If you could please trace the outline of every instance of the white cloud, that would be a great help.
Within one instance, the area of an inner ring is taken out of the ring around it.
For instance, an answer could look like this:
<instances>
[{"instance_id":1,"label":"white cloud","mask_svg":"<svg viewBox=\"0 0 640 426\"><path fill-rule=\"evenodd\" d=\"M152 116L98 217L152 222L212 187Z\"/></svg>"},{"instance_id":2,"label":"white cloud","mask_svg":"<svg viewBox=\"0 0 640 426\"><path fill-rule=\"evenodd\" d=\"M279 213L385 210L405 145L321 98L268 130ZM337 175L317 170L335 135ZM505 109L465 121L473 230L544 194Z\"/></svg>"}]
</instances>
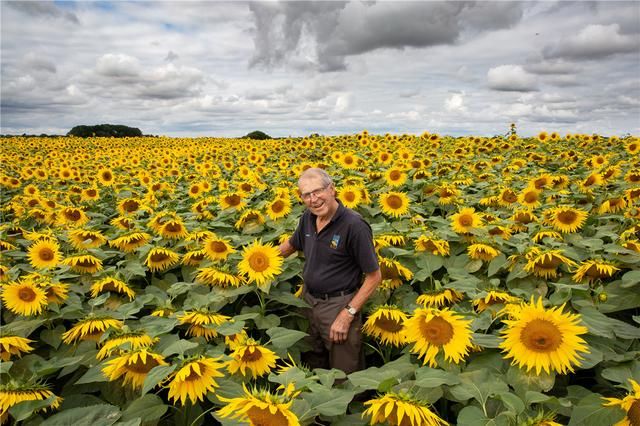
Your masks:
<instances>
[{"instance_id":1,"label":"white cloud","mask_svg":"<svg viewBox=\"0 0 640 426\"><path fill-rule=\"evenodd\" d=\"M606 57L612 55L624 53L636 53L640 52L640 38L638 34L626 35L620 34L619 24L601 25L594 24L586 27L577 34L545 48L543 52L545 56L550 58L559 57L563 57L575 59L597 59Z\"/></svg>"},{"instance_id":2,"label":"white cloud","mask_svg":"<svg viewBox=\"0 0 640 426\"><path fill-rule=\"evenodd\" d=\"M524 70L522 66L516 65L502 65L490 69L487 74L488 84L491 89L501 91L515 91L524 92L537 90L537 82L535 77Z\"/></svg>"},{"instance_id":3,"label":"white cloud","mask_svg":"<svg viewBox=\"0 0 640 426\"><path fill-rule=\"evenodd\" d=\"M445 100L445 110L452 112L457 111L462 112L466 111L466 107L464 104L464 93L455 93Z\"/></svg>"},{"instance_id":4,"label":"white cloud","mask_svg":"<svg viewBox=\"0 0 640 426\"><path fill-rule=\"evenodd\" d=\"M133 77L139 75L140 63L136 58L123 54L113 54L106 54L100 57L97 61L95 69L98 74L109 77Z\"/></svg>"}]
</instances>

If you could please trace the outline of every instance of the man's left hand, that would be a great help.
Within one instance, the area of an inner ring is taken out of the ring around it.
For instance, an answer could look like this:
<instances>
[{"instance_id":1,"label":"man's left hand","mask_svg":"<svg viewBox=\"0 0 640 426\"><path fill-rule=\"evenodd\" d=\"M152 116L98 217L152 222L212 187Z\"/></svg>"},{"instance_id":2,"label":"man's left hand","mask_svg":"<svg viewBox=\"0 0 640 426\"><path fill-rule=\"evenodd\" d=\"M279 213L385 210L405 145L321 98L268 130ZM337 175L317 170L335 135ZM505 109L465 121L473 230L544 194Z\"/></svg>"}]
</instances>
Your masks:
<instances>
[{"instance_id":1,"label":"man's left hand","mask_svg":"<svg viewBox=\"0 0 640 426\"><path fill-rule=\"evenodd\" d=\"M335 343L342 343L346 342L348 335L349 330L353 317L344 309L342 309L334 321L330 329L330 340Z\"/></svg>"}]
</instances>

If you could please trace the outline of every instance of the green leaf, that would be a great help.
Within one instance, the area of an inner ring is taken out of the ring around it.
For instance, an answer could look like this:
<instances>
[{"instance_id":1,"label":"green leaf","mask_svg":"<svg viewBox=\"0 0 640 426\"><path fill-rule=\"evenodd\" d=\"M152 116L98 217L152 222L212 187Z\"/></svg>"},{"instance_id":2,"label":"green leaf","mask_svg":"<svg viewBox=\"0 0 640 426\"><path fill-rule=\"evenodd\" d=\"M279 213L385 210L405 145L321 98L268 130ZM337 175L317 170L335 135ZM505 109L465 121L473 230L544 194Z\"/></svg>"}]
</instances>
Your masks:
<instances>
[{"instance_id":1,"label":"green leaf","mask_svg":"<svg viewBox=\"0 0 640 426\"><path fill-rule=\"evenodd\" d=\"M244 390L241 384L229 378L224 377L219 379L215 379L218 385L214 394L209 393L208 395L215 396L219 395L225 398L234 398L241 397L245 395Z\"/></svg>"},{"instance_id":2,"label":"green leaf","mask_svg":"<svg viewBox=\"0 0 640 426\"><path fill-rule=\"evenodd\" d=\"M48 398L43 400L35 400L19 402L8 410L15 422L19 422L24 420L28 418L32 415L34 411L49 407L56 400L57 396L53 395Z\"/></svg>"},{"instance_id":3,"label":"green leaf","mask_svg":"<svg viewBox=\"0 0 640 426\"><path fill-rule=\"evenodd\" d=\"M281 327L273 327L265 331L271 337L270 341L273 346L279 348L288 348L307 335L307 333L301 331L289 329Z\"/></svg>"},{"instance_id":4,"label":"green leaf","mask_svg":"<svg viewBox=\"0 0 640 426\"><path fill-rule=\"evenodd\" d=\"M623 288L627 288L632 287L638 284L640 284L640 271L636 270L634 271L630 271L626 273L622 276L622 282L621 287Z\"/></svg>"},{"instance_id":5,"label":"green leaf","mask_svg":"<svg viewBox=\"0 0 640 426\"><path fill-rule=\"evenodd\" d=\"M488 419L480 408L475 406L466 406L459 412L457 420L457 424L460 426L487 426Z\"/></svg>"},{"instance_id":6,"label":"green leaf","mask_svg":"<svg viewBox=\"0 0 640 426\"><path fill-rule=\"evenodd\" d=\"M472 338L474 343L485 348L498 348L502 340L500 337L492 334L472 333Z\"/></svg>"},{"instance_id":7,"label":"green leaf","mask_svg":"<svg viewBox=\"0 0 640 426\"><path fill-rule=\"evenodd\" d=\"M500 270L506 267L510 263L502 252L500 255L491 260L488 266L487 277L491 277L497 273Z\"/></svg>"},{"instance_id":8,"label":"green leaf","mask_svg":"<svg viewBox=\"0 0 640 426\"><path fill-rule=\"evenodd\" d=\"M115 425L112 426L140 426L142 423L142 418L137 418L127 421L119 421L113 424Z\"/></svg>"},{"instance_id":9,"label":"green leaf","mask_svg":"<svg viewBox=\"0 0 640 426\"><path fill-rule=\"evenodd\" d=\"M77 385L82 384L104 382L109 382L108 378L104 375L102 371L103 366L102 364L98 364L88 369L86 373L79 379L74 383Z\"/></svg>"},{"instance_id":10,"label":"green leaf","mask_svg":"<svg viewBox=\"0 0 640 426\"><path fill-rule=\"evenodd\" d=\"M276 327L280 325L280 318L274 314L270 314L265 317L261 315L255 318L254 321L256 325L259 329L268 329Z\"/></svg>"},{"instance_id":11,"label":"green leaf","mask_svg":"<svg viewBox=\"0 0 640 426\"><path fill-rule=\"evenodd\" d=\"M199 346L199 343L193 342L186 340L181 339L169 345L162 353L163 356L167 357L174 354L178 354L183 356L186 351L193 349Z\"/></svg>"},{"instance_id":12,"label":"green leaf","mask_svg":"<svg viewBox=\"0 0 640 426\"><path fill-rule=\"evenodd\" d=\"M59 426L80 425L103 426L111 426L120 418L121 414L118 407L111 405L103 404L105 405L97 405L86 407L81 407L69 409L56 414L42 422L39 426Z\"/></svg>"},{"instance_id":13,"label":"green leaf","mask_svg":"<svg viewBox=\"0 0 640 426\"><path fill-rule=\"evenodd\" d=\"M88 304L93 307L99 306L105 303L108 298L110 297L110 293L106 292L98 297L88 300Z\"/></svg>"},{"instance_id":14,"label":"green leaf","mask_svg":"<svg viewBox=\"0 0 640 426\"><path fill-rule=\"evenodd\" d=\"M518 415L523 412L525 408L525 404L519 397L512 393L506 392L507 393L502 393L498 395L498 396L503 402L510 412L514 413L514 414Z\"/></svg>"},{"instance_id":15,"label":"green leaf","mask_svg":"<svg viewBox=\"0 0 640 426\"><path fill-rule=\"evenodd\" d=\"M465 265L465 270L470 273L474 273L478 271L482 268L483 264L483 260L476 259L471 261Z\"/></svg>"},{"instance_id":16,"label":"green leaf","mask_svg":"<svg viewBox=\"0 0 640 426\"><path fill-rule=\"evenodd\" d=\"M494 375L489 373L488 369L481 369L483 370L469 371L459 374L460 384L453 386L449 390L456 400L461 401L465 401L472 398L478 401L481 405L485 405L488 399L493 396L508 392L509 389L507 384Z\"/></svg>"},{"instance_id":17,"label":"green leaf","mask_svg":"<svg viewBox=\"0 0 640 426\"><path fill-rule=\"evenodd\" d=\"M370 367L365 370L355 372L348 375L348 379L352 384L360 389L377 389L382 382L390 378L394 378L398 377L399 373L397 370L391 369L384 369L376 367Z\"/></svg>"},{"instance_id":18,"label":"green leaf","mask_svg":"<svg viewBox=\"0 0 640 426\"><path fill-rule=\"evenodd\" d=\"M309 306L303 299L297 297L293 294L289 292L280 292L278 293L272 292L267 296L267 300L274 300L278 302L286 305L299 307L304 308Z\"/></svg>"},{"instance_id":19,"label":"green leaf","mask_svg":"<svg viewBox=\"0 0 640 426\"><path fill-rule=\"evenodd\" d=\"M602 396L598 394L590 394L584 398L577 404L573 410L568 426L593 426L612 425L624 418L624 411L616 407L604 407Z\"/></svg>"},{"instance_id":20,"label":"green leaf","mask_svg":"<svg viewBox=\"0 0 640 426\"><path fill-rule=\"evenodd\" d=\"M606 368L601 372L602 377L610 381L617 383L627 383L628 378L636 377L640 377L640 362L636 361L632 361L624 364Z\"/></svg>"},{"instance_id":21,"label":"green leaf","mask_svg":"<svg viewBox=\"0 0 640 426\"><path fill-rule=\"evenodd\" d=\"M161 398L154 394L145 394L140 398L132 402L126 410L122 414L121 421L129 421L140 418L145 422L151 422L162 417L167 410L169 406L164 404Z\"/></svg>"},{"instance_id":22,"label":"green leaf","mask_svg":"<svg viewBox=\"0 0 640 426\"><path fill-rule=\"evenodd\" d=\"M175 318L169 318L150 316L146 316L141 319L140 322L142 326L151 337L155 337L160 335L165 334L173 330L178 323L178 320Z\"/></svg>"},{"instance_id":23,"label":"green leaf","mask_svg":"<svg viewBox=\"0 0 640 426\"><path fill-rule=\"evenodd\" d=\"M355 395L355 392L347 390L321 388L318 392L302 393L301 397L308 401L311 406L312 410L321 415L330 416L338 416L346 413L347 407Z\"/></svg>"},{"instance_id":24,"label":"green leaf","mask_svg":"<svg viewBox=\"0 0 640 426\"><path fill-rule=\"evenodd\" d=\"M147 393L176 369L178 365L170 365L166 366L162 365L159 365L150 370L145 379L144 384L142 390L143 395Z\"/></svg>"},{"instance_id":25,"label":"green leaf","mask_svg":"<svg viewBox=\"0 0 640 426\"><path fill-rule=\"evenodd\" d=\"M4 374L8 373L11 368L13 364L13 362L11 361L3 361L1 362L0 363L0 374Z\"/></svg>"},{"instance_id":26,"label":"green leaf","mask_svg":"<svg viewBox=\"0 0 640 426\"><path fill-rule=\"evenodd\" d=\"M64 326L58 325L57 327L51 330L47 329L43 330L40 334L40 340L41 340L51 346L55 349L58 349L62 341L61 335L65 332Z\"/></svg>"},{"instance_id":27,"label":"green leaf","mask_svg":"<svg viewBox=\"0 0 640 426\"><path fill-rule=\"evenodd\" d=\"M228 336L240 333L243 329L245 325L245 321L239 321L232 319L231 321L227 321L220 325L215 328L217 332L225 336Z\"/></svg>"},{"instance_id":28,"label":"green leaf","mask_svg":"<svg viewBox=\"0 0 640 426\"><path fill-rule=\"evenodd\" d=\"M420 387L431 388L440 386L444 384L449 385L455 385L460 383L457 373L454 373L426 366L416 370L416 376L415 385Z\"/></svg>"}]
</instances>

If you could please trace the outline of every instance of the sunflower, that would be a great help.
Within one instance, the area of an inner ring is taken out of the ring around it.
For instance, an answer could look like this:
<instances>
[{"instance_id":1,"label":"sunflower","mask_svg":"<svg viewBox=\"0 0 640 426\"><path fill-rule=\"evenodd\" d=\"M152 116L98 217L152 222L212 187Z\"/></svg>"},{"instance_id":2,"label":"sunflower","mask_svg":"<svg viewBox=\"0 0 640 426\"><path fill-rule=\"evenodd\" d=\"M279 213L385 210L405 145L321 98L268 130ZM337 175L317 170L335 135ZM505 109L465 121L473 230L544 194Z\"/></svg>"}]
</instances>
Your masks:
<instances>
[{"instance_id":1,"label":"sunflower","mask_svg":"<svg viewBox=\"0 0 640 426\"><path fill-rule=\"evenodd\" d=\"M168 269L174 266L179 263L180 259L180 255L174 252L169 249L160 247L153 247L149 252L144 262L151 272L160 271L160 272Z\"/></svg>"},{"instance_id":2,"label":"sunflower","mask_svg":"<svg viewBox=\"0 0 640 426\"><path fill-rule=\"evenodd\" d=\"M455 187L456 186L444 184L437 189L438 197L439 197L438 202L441 205L449 205L454 203L460 194L460 190ZM424 193L424 187L423 190Z\"/></svg>"},{"instance_id":3,"label":"sunflower","mask_svg":"<svg viewBox=\"0 0 640 426\"><path fill-rule=\"evenodd\" d=\"M151 236L149 234L142 232L132 232L109 241L109 245L116 248L126 253L130 253L146 244L151 240Z\"/></svg>"},{"instance_id":4,"label":"sunflower","mask_svg":"<svg viewBox=\"0 0 640 426\"><path fill-rule=\"evenodd\" d=\"M71 270L75 272L93 274L103 269L102 261L96 257L91 255L75 255L66 258L60 262L63 265L70 266Z\"/></svg>"},{"instance_id":5,"label":"sunflower","mask_svg":"<svg viewBox=\"0 0 640 426\"><path fill-rule=\"evenodd\" d=\"M273 221L286 217L291 211L291 202L288 195L285 197L278 197L266 205L266 213L269 218Z\"/></svg>"},{"instance_id":6,"label":"sunflower","mask_svg":"<svg viewBox=\"0 0 640 426\"><path fill-rule=\"evenodd\" d=\"M246 342L249 337L245 329L242 329L241 332L230 335L224 337L225 343L231 351L233 351Z\"/></svg>"},{"instance_id":7,"label":"sunflower","mask_svg":"<svg viewBox=\"0 0 640 426\"><path fill-rule=\"evenodd\" d=\"M568 206L561 206L545 211L545 216L548 217L550 224L558 231L564 233L570 233L575 232L582 228L588 215L588 212Z\"/></svg>"},{"instance_id":8,"label":"sunflower","mask_svg":"<svg viewBox=\"0 0 640 426\"><path fill-rule=\"evenodd\" d=\"M527 231L526 224L534 223L538 221L538 219L532 211L519 209L514 212L510 219L514 222L512 229L517 232L520 231Z\"/></svg>"},{"instance_id":9,"label":"sunflower","mask_svg":"<svg viewBox=\"0 0 640 426\"><path fill-rule=\"evenodd\" d=\"M84 211L78 208L72 207L64 207L59 213L57 221L57 224L63 226L67 225L79 227L85 225L90 220Z\"/></svg>"},{"instance_id":10,"label":"sunflower","mask_svg":"<svg viewBox=\"0 0 640 426\"><path fill-rule=\"evenodd\" d=\"M102 360L112 355L114 352L117 353L121 352L120 347L124 345L129 346L131 350L137 350L143 348L148 348L157 342L160 338L153 338L142 331L138 330L137 331L125 333L114 333L102 343L102 346L96 355L97 360Z\"/></svg>"},{"instance_id":11,"label":"sunflower","mask_svg":"<svg viewBox=\"0 0 640 426\"><path fill-rule=\"evenodd\" d=\"M104 186L112 186L115 182L114 174L111 170L111 169L104 167L106 168L103 168L99 169L97 176L98 178L98 182Z\"/></svg>"},{"instance_id":12,"label":"sunflower","mask_svg":"<svg viewBox=\"0 0 640 426\"><path fill-rule=\"evenodd\" d=\"M446 288L422 294L417 298L416 302L426 308L440 308L457 303L464 299L464 294L453 289Z\"/></svg>"},{"instance_id":13,"label":"sunflower","mask_svg":"<svg viewBox=\"0 0 640 426\"><path fill-rule=\"evenodd\" d=\"M209 392L214 392L218 385L215 379L225 376L220 370L225 366L221 363L219 358L214 358L201 356L195 359L187 360L178 371L172 374L169 378L170 382L168 386L169 390L168 396L176 404L179 400L183 406L188 398L193 405L198 401L203 401L205 395Z\"/></svg>"},{"instance_id":14,"label":"sunflower","mask_svg":"<svg viewBox=\"0 0 640 426\"><path fill-rule=\"evenodd\" d=\"M182 263L183 265L194 266L199 266L202 261L206 258L206 252L203 248L198 250L193 250L188 252L183 256Z\"/></svg>"},{"instance_id":15,"label":"sunflower","mask_svg":"<svg viewBox=\"0 0 640 426\"><path fill-rule=\"evenodd\" d=\"M261 345L252 339L248 339L243 343L238 345L230 355L231 359L226 366L228 370L232 375L239 371L244 376L250 374L254 379L269 373L276 366L276 361L279 357L271 350Z\"/></svg>"},{"instance_id":16,"label":"sunflower","mask_svg":"<svg viewBox=\"0 0 640 426\"><path fill-rule=\"evenodd\" d=\"M499 237L506 241L510 239L512 235L512 229L508 228L509 227L501 226L497 225L492 227L487 230L487 233L492 237Z\"/></svg>"},{"instance_id":17,"label":"sunflower","mask_svg":"<svg viewBox=\"0 0 640 426\"><path fill-rule=\"evenodd\" d=\"M564 256L562 251L558 249L550 249L542 251L538 250L532 251L530 255L527 256L528 262L524 267L524 270L544 279L556 278L558 274L557 268L563 264L569 267L575 267L576 263Z\"/></svg>"},{"instance_id":18,"label":"sunflower","mask_svg":"<svg viewBox=\"0 0 640 426\"><path fill-rule=\"evenodd\" d=\"M615 213L623 210L627 207L627 203L625 199L620 197L614 197L616 198L611 198L604 201L599 207L598 212L601 214L611 213Z\"/></svg>"},{"instance_id":19,"label":"sunflower","mask_svg":"<svg viewBox=\"0 0 640 426\"><path fill-rule=\"evenodd\" d=\"M208 341L218 336L217 331L213 328L209 328L212 326L218 326L229 321L230 317L221 314L213 313L206 311L186 311L183 315L179 315L178 318L180 324L189 324L190 326L187 332L188 336L194 336L203 337Z\"/></svg>"},{"instance_id":20,"label":"sunflower","mask_svg":"<svg viewBox=\"0 0 640 426\"><path fill-rule=\"evenodd\" d=\"M502 304L515 303L520 302L520 299L505 292L495 290L491 290L486 292L484 296L477 298L473 300L473 305L477 312L480 313L488 309L491 305Z\"/></svg>"},{"instance_id":21,"label":"sunflower","mask_svg":"<svg viewBox=\"0 0 640 426\"><path fill-rule=\"evenodd\" d=\"M397 218L408 213L410 201L408 196L403 192L397 192L392 191L380 194L379 203L381 209L384 214Z\"/></svg>"},{"instance_id":22,"label":"sunflower","mask_svg":"<svg viewBox=\"0 0 640 426\"><path fill-rule=\"evenodd\" d=\"M214 216L208 209L209 206L213 204L214 199L210 197L197 201L193 204L191 208L191 212L195 214L197 220L209 220L214 218Z\"/></svg>"},{"instance_id":23,"label":"sunflower","mask_svg":"<svg viewBox=\"0 0 640 426\"><path fill-rule=\"evenodd\" d=\"M413 397L409 394L404 392L389 392L381 396L364 402L364 406L369 406L362 414L363 418L367 416L371 416L370 425L381 424L392 426L445 426L449 424L442 419L435 413L431 411L428 403Z\"/></svg>"},{"instance_id":24,"label":"sunflower","mask_svg":"<svg viewBox=\"0 0 640 426\"><path fill-rule=\"evenodd\" d=\"M605 407L617 406L624 410L626 413L625 417L613 426L635 426L640 424L640 385L636 380L629 378L629 384L631 385L632 389L627 396L622 399L614 398L604 398L607 402L603 404Z\"/></svg>"},{"instance_id":25,"label":"sunflower","mask_svg":"<svg viewBox=\"0 0 640 426\"><path fill-rule=\"evenodd\" d=\"M97 248L101 246L107 242L107 239L104 235L97 231L86 230L80 229L76 229L69 231L69 239L72 246L78 250Z\"/></svg>"},{"instance_id":26,"label":"sunflower","mask_svg":"<svg viewBox=\"0 0 640 426\"><path fill-rule=\"evenodd\" d=\"M528 187L520 193L518 197L518 202L525 207L532 209L541 206L540 197L541 191L533 187Z\"/></svg>"},{"instance_id":27,"label":"sunflower","mask_svg":"<svg viewBox=\"0 0 640 426\"><path fill-rule=\"evenodd\" d=\"M282 394L272 393L268 390L260 390L253 388L250 392L243 382L244 396L232 398L217 397L227 404L216 413L221 417L234 419L252 426L264 425L275 426L300 426L299 419L290 409L294 399L298 393L286 391Z\"/></svg>"},{"instance_id":28,"label":"sunflower","mask_svg":"<svg viewBox=\"0 0 640 426\"><path fill-rule=\"evenodd\" d=\"M256 227L265 223L265 220L259 210L253 209L249 209L242 213L242 214L233 226L239 230L246 228L248 229L252 229Z\"/></svg>"},{"instance_id":29,"label":"sunflower","mask_svg":"<svg viewBox=\"0 0 640 426\"><path fill-rule=\"evenodd\" d=\"M220 209L223 210L230 208L234 209L239 210L243 209L247 204L243 201L242 193L233 192L221 194L218 201L220 206Z\"/></svg>"},{"instance_id":30,"label":"sunflower","mask_svg":"<svg viewBox=\"0 0 640 426\"><path fill-rule=\"evenodd\" d=\"M421 235L414 242L416 252L428 252L434 255L444 256L448 256L450 252L450 249L448 241L442 239L438 239L430 236Z\"/></svg>"},{"instance_id":31,"label":"sunflower","mask_svg":"<svg viewBox=\"0 0 640 426\"><path fill-rule=\"evenodd\" d=\"M221 238L214 235L208 238L204 242L204 250L208 258L214 261L225 261L230 254L236 251L231 245L230 241L227 239Z\"/></svg>"},{"instance_id":32,"label":"sunflower","mask_svg":"<svg viewBox=\"0 0 640 426\"><path fill-rule=\"evenodd\" d=\"M469 207L465 207L451 217L451 225L453 229L456 233L463 234L470 233L473 229L481 227L483 223L481 216L477 213L476 213L474 208Z\"/></svg>"},{"instance_id":33,"label":"sunflower","mask_svg":"<svg viewBox=\"0 0 640 426\"><path fill-rule=\"evenodd\" d=\"M509 207L518 201L518 196L515 191L509 188L504 188L499 195L497 200L499 205L505 207Z\"/></svg>"},{"instance_id":34,"label":"sunflower","mask_svg":"<svg viewBox=\"0 0 640 426\"><path fill-rule=\"evenodd\" d=\"M274 247L270 244L264 244L259 240L254 240L254 242L243 249L242 255L242 259L238 264L238 269L241 275L246 276L249 283L256 282L258 286L262 287L267 283L274 279L274 277L282 272L282 267L283 259L278 248Z\"/></svg>"},{"instance_id":35,"label":"sunflower","mask_svg":"<svg viewBox=\"0 0 640 426\"><path fill-rule=\"evenodd\" d=\"M136 225L136 223L130 218L122 216L118 216L110 221L109 224L119 229L125 230L129 230L133 229Z\"/></svg>"},{"instance_id":36,"label":"sunflower","mask_svg":"<svg viewBox=\"0 0 640 426\"><path fill-rule=\"evenodd\" d=\"M59 250L59 246L56 241L48 239L42 239L37 241L30 246L28 250L28 257L32 266L37 269L45 269L54 268L59 264L61 257Z\"/></svg>"},{"instance_id":37,"label":"sunflower","mask_svg":"<svg viewBox=\"0 0 640 426\"><path fill-rule=\"evenodd\" d=\"M142 389L145 380L150 370L157 366L164 365L168 365L163 356L149 351L148 348L144 347L133 351L126 352L119 356L106 362L105 366L102 369L104 375L111 381L115 381L122 378L125 386L129 385L136 390Z\"/></svg>"},{"instance_id":38,"label":"sunflower","mask_svg":"<svg viewBox=\"0 0 640 426\"><path fill-rule=\"evenodd\" d=\"M354 209L363 201L362 196L361 190L359 187L352 185L346 185L339 190L337 195L338 199L342 202L345 207L349 208Z\"/></svg>"},{"instance_id":39,"label":"sunflower","mask_svg":"<svg viewBox=\"0 0 640 426\"><path fill-rule=\"evenodd\" d=\"M378 340L383 344L389 344L395 346L401 346L406 342L406 337L403 326L408 317L406 314L395 306L383 305L375 308L363 325L363 333Z\"/></svg>"},{"instance_id":40,"label":"sunflower","mask_svg":"<svg viewBox=\"0 0 640 426\"><path fill-rule=\"evenodd\" d=\"M21 402L30 401L42 401L52 399L51 404L35 411L42 411L48 409L58 409L62 402L62 398L57 396L45 386L36 384L35 385L21 384L17 384L12 381L0 383L0 418L4 419L10 408Z\"/></svg>"},{"instance_id":41,"label":"sunflower","mask_svg":"<svg viewBox=\"0 0 640 426\"><path fill-rule=\"evenodd\" d=\"M489 261L493 259L499 255L500 251L496 249L489 245L481 243L476 243L468 246L467 250L468 256L472 259L476 260Z\"/></svg>"},{"instance_id":42,"label":"sunflower","mask_svg":"<svg viewBox=\"0 0 640 426\"><path fill-rule=\"evenodd\" d=\"M403 280L411 280L413 277L413 273L409 269L405 267L397 260L383 257L379 257L379 261L382 278L383 281L389 281L390 288L396 288L401 285Z\"/></svg>"},{"instance_id":43,"label":"sunflower","mask_svg":"<svg viewBox=\"0 0 640 426\"><path fill-rule=\"evenodd\" d=\"M532 297L530 304L523 304L513 320L503 320L507 327L502 332L505 340L498 346L506 353L505 357L513 359L511 364L526 368L527 372L535 368L537 376L544 370L548 375L552 371L563 374L574 371L572 366L579 366L582 357L578 352L589 353L588 344L579 336L588 332L586 327L579 325L580 319L579 314L562 313L564 305L546 310L543 306L541 297L536 303Z\"/></svg>"},{"instance_id":44,"label":"sunflower","mask_svg":"<svg viewBox=\"0 0 640 426\"><path fill-rule=\"evenodd\" d=\"M7 309L15 314L26 316L39 315L47 305L47 299L45 291L30 280L21 280L21 281L3 286L1 297L4 305Z\"/></svg>"},{"instance_id":45,"label":"sunflower","mask_svg":"<svg viewBox=\"0 0 640 426\"><path fill-rule=\"evenodd\" d=\"M134 198L125 198L118 203L117 209L119 213L123 216L130 215L128 214L133 214L145 208L143 205L142 201Z\"/></svg>"},{"instance_id":46,"label":"sunflower","mask_svg":"<svg viewBox=\"0 0 640 426\"><path fill-rule=\"evenodd\" d=\"M89 188L84 188L81 194L81 201L95 201L99 199L100 197L100 193L98 188L97 187L93 187Z\"/></svg>"},{"instance_id":47,"label":"sunflower","mask_svg":"<svg viewBox=\"0 0 640 426\"><path fill-rule=\"evenodd\" d=\"M133 300L135 296L135 292L125 283L122 281L112 277L106 277L94 283L91 287L91 297L93 298L98 297L99 294L103 292L113 292L125 295L130 299L128 300Z\"/></svg>"},{"instance_id":48,"label":"sunflower","mask_svg":"<svg viewBox=\"0 0 640 426\"><path fill-rule=\"evenodd\" d=\"M79 321L70 329L62 334L63 343L71 344L80 340L92 340L97 342L105 331L110 328L118 329L122 329L123 325L121 321L115 319L107 316L100 317L91 315L91 316Z\"/></svg>"},{"instance_id":49,"label":"sunflower","mask_svg":"<svg viewBox=\"0 0 640 426\"><path fill-rule=\"evenodd\" d=\"M471 331L470 327L471 321L463 319L460 315L448 309L437 310L432 308L417 308L410 319L405 322L405 327L407 331L407 341L414 344L410 352L418 354L418 358L423 358L423 364L427 364L431 367L437 366L436 356L441 352L446 360L457 364L464 360L471 347Z\"/></svg>"},{"instance_id":50,"label":"sunflower","mask_svg":"<svg viewBox=\"0 0 640 426\"><path fill-rule=\"evenodd\" d=\"M196 277L196 281L212 286L225 288L228 287L238 287L244 282L243 278L213 267L200 268Z\"/></svg>"},{"instance_id":51,"label":"sunflower","mask_svg":"<svg viewBox=\"0 0 640 426\"><path fill-rule=\"evenodd\" d=\"M597 259L591 259L582 262L572 277L573 281L580 282L586 277L590 283L591 283L597 280L601 280L612 277L617 271L621 271L616 266L606 261Z\"/></svg>"},{"instance_id":52,"label":"sunflower","mask_svg":"<svg viewBox=\"0 0 640 426\"><path fill-rule=\"evenodd\" d=\"M10 360L9 359L13 356L21 357L22 353L26 353L31 352L34 348L29 345L31 343L35 343L34 341L23 337L12 335L5 335L0 337L0 359L5 362Z\"/></svg>"},{"instance_id":53,"label":"sunflower","mask_svg":"<svg viewBox=\"0 0 640 426\"><path fill-rule=\"evenodd\" d=\"M169 219L161 225L157 233L164 238L178 240L186 238L190 234L186 228L181 219Z\"/></svg>"},{"instance_id":54,"label":"sunflower","mask_svg":"<svg viewBox=\"0 0 640 426\"><path fill-rule=\"evenodd\" d=\"M396 167L391 167L384 173L384 177L387 184L392 187L398 187L402 185L406 182L408 176L403 170Z\"/></svg>"},{"instance_id":55,"label":"sunflower","mask_svg":"<svg viewBox=\"0 0 640 426\"><path fill-rule=\"evenodd\" d=\"M553 413L540 412L535 417L526 419L522 426L563 426L563 425L555 421L557 416Z\"/></svg>"},{"instance_id":56,"label":"sunflower","mask_svg":"<svg viewBox=\"0 0 640 426\"><path fill-rule=\"evenodd\" d=\"M545 239L543 238L548 238L557 240L562 241L563 239L562 234L552 230L542 229L544 230L539 231L533 236L532 241L536 243L539 243Z\"/></svg>"}]
</instances>

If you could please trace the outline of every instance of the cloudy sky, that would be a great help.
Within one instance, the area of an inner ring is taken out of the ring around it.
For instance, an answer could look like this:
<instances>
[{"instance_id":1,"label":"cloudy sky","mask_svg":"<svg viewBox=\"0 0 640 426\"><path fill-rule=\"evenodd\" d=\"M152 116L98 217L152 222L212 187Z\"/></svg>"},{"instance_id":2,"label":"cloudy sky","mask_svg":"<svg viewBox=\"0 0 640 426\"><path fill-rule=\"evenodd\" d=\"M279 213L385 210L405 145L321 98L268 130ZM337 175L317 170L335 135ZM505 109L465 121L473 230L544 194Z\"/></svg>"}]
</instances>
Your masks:
<instances>
[{"instance_id":1,"label":"cloudy sky","mask_svg":"<svg viewBox=\"0 0 640 426\"><path fill-rule=\"evenodd\" d=\"M365 129L377 133L422 133L494 135L507 132L509 123L515 122L521 134L532 135L542 131L597 133L608 135L640 134L640 1L485 2L373 2L121 2L1 1L1 132L5 134L63 134L77 124L115 123L139 127L144 133L177 136L240 136L258 128L274 136L353 133Z\"/></svg>"}]
</instances>

